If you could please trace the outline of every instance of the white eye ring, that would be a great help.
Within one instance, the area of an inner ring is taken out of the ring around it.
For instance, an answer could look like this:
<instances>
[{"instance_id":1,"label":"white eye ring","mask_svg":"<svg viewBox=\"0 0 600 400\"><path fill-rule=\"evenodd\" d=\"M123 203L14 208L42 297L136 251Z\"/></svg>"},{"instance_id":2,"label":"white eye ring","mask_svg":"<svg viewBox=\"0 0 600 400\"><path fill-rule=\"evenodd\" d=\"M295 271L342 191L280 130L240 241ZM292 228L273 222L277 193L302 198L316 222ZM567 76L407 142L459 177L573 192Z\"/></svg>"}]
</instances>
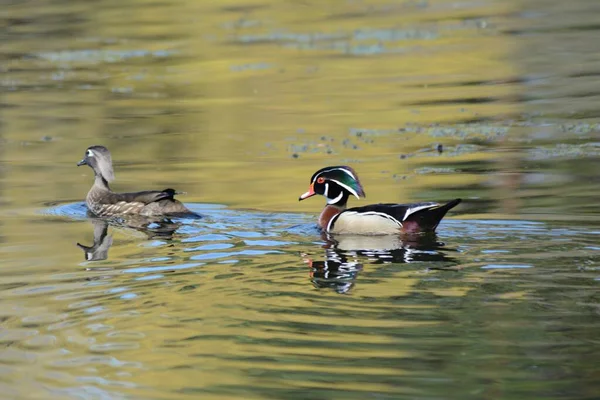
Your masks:
<instances>
[{"instance_id":1,"label":"white eye ring","mask_svg":"<svg viewBox=\"0 0 600 400\"><path fill-rule=\"evenodd\" d=\"M87 151L87 156L89 157L93 157L94 155L94 154L89 148Z\"/></svg>"}]
</instances>

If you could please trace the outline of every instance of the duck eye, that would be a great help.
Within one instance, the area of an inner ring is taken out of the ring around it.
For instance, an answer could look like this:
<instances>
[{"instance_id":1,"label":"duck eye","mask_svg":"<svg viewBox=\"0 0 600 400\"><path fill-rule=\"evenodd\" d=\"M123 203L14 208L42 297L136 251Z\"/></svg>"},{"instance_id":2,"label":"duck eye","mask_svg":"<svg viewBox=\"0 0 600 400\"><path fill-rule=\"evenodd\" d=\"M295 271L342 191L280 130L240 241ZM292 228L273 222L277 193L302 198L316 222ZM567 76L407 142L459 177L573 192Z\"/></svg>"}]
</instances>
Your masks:
<instances>
[{"instance_id":1,"label":"duck eye","mask_svg":"<svg viewBox=\"0 0 600 400\"><path fill-rule=\"evenodd\" d=\"M325 182L325 178L321 177L320 176L317 180L317 183L322 184Z\"/></svg>"},{"instance_id":2,"label":"duck eye","mask_svg":"<svg viewBox=\"0 0 600 400\"><path fill-rule=\"evenodd\" d=\"M89 157L93 157L94 155L92 151L88 149L87 152L87 156Z\"/></svg>"}]
</instances>

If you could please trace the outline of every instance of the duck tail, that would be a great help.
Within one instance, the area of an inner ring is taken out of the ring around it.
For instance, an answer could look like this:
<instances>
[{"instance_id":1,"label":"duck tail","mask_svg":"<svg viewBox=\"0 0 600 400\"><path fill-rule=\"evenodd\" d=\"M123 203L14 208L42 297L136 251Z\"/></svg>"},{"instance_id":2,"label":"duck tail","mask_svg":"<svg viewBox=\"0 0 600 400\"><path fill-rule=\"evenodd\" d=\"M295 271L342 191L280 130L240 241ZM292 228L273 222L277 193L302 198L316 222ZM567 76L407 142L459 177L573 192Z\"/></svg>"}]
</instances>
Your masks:
<instances>
[{"instance_id":1,"label":"duck tail","mask_svg":"<svg viewBox=\"0 0 600 400\"><path fill-rule=\"evenodd\" d=\"M458 205L463 200L459 198L451 201L443 205L432 208L422 210L408 216L404 222L409 221L415 222L420 231L435 231L438 225L448 211Z\"/></svg>"}]
</instances>

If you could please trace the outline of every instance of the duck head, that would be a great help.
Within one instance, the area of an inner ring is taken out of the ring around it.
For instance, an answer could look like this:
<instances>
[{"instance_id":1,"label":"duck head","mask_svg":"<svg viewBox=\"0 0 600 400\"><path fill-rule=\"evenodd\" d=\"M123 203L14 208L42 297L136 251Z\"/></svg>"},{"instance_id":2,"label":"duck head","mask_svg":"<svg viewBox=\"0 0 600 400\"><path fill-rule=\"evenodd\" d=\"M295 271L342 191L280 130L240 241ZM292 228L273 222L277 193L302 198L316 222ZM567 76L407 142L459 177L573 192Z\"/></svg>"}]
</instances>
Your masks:
<instances>
[{"instance_id":1,"label":"duck head","mask_svg":"<svg viewBox=\"0 0 600 400\"><path fill-rule=\"evenodd\" d=\"M102 177L107 182L111 182L115 179L112 164L112 160L110 152L105 146L96 145L88 148L83 159L77 163L77 166L88 165L93 169L96 175Z\"/></svg>"},{"instance_id":2,"label":"duck head","mask_svg":"<svg viewBox=\"0 0 600 400\"><path fill-rule=\"evenodd\" d=\"M318 194L325 196L329 205L336 205L341 207L345 206L350 195L354 195L358 199L366 196L361 184L355 171L351 168L347 166L329 166L321 169L314 173L310 181L309 190L299 197L299 202L303 200Z\"/></svg>"}]
</instances>

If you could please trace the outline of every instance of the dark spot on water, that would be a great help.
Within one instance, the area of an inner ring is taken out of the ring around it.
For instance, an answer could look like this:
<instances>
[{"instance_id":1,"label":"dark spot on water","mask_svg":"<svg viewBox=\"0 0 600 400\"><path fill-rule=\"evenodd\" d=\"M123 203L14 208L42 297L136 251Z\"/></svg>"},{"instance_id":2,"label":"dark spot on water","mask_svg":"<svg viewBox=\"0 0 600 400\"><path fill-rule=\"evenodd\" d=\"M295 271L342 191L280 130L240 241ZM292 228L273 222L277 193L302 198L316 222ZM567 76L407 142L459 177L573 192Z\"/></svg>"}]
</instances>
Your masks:
<instances>
[{"instance_id":1,"label":"dark spot on water","mask_svg":"<svg viewBox=\"0 0 600 400\"><path fill-rule=\"evenodd\" d=\"M431 100L415 102L406 105L413 106L424 106L441 105L464 104L483 104L495 102L499 101L501 99L490 97L475 97L471 98L459 98L451 99L435 100Z\"/></svg>"},{"instance_id":2,"label":"dark spot on water","mask_svg":"<svg viewBox=\"0 0 600 400\"><path fill-rule=\"evenodd\" d=\"M438 144L437 147L438 154L439 153L441 154L443 151L443 146L442 144Z\"/></svg>"},{"instance_id":3,"label":"dark spot on water","mask_svg":"<svg viewBox=\"0 0 600 400\"><path fill-rule=\"evenodd\" d=\"M263 9L268 8L268 6L263 4L255 4L251 5L237 5L225 6L220 9L225 12L236 13L247 13Z\"/></svg>"}]
</instances>

